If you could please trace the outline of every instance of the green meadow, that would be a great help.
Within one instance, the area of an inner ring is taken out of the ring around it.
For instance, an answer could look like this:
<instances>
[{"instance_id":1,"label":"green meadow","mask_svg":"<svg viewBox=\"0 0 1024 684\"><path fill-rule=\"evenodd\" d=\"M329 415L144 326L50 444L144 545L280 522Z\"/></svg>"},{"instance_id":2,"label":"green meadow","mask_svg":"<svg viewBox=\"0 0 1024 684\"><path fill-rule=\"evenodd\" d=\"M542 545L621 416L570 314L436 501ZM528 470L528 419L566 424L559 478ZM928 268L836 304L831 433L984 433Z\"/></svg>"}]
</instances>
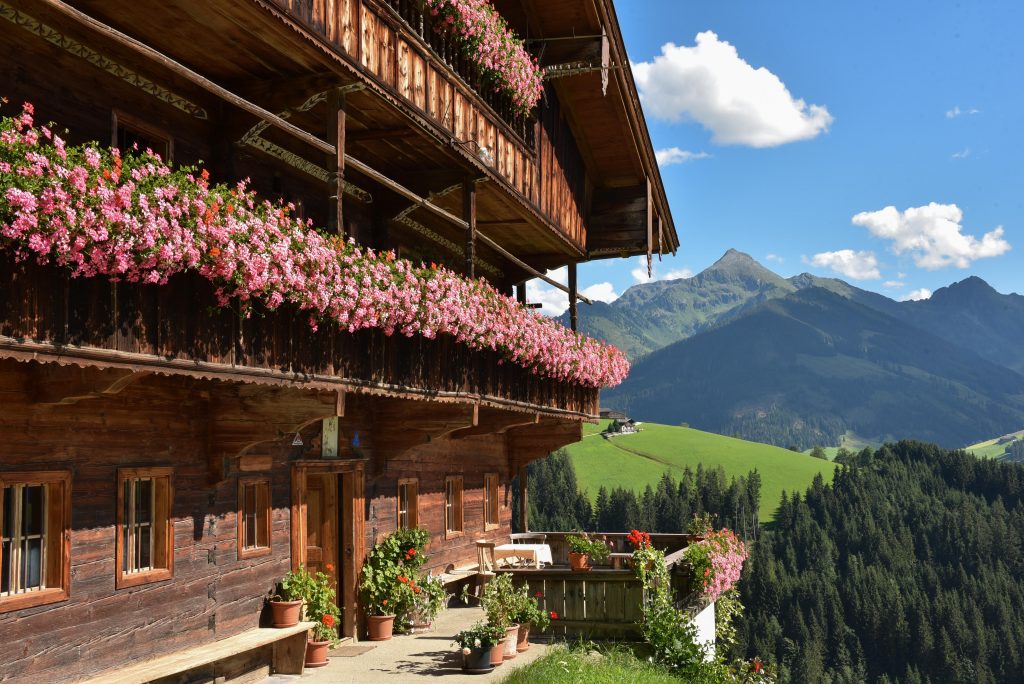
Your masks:
<instances>
[{"instance_id":1,"label":"green meadow","mask_svg":"<svg viewBox=\"0 0 1024 684\"><path fill-rule=\"evenodd\" d=\"M593 501L601 485L610 489L620 486L642 492L649 483L653 488L666 471L678 480L687 466L694 471L700 463L706 468L722 467L728 476L741 476L756 468L762 479L760 518L763 523L772 520L783 491L803 490L810 485L815 475L821 473L827 482L831 480L836 466L832 463L781 448L687 428L648 423L641 424L639 433L605 439L599 434L608 422L603 420L599 425L585 425L583 440L566 448L574 465L580 489Z\"/></svg>"}]
</instances>

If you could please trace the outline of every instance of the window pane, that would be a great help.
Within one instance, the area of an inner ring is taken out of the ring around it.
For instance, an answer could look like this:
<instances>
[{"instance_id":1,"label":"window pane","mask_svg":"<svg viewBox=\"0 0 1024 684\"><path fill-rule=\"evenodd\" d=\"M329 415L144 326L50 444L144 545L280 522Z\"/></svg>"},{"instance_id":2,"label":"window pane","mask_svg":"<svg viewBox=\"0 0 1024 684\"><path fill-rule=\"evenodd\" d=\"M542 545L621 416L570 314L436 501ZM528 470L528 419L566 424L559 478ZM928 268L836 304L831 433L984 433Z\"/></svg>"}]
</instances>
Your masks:
<instances>
[{"instance_id":1,"label":"window pane","mask_svg":"<svg viewBox=\"0 0 1024 684\"><path fill-rule=\"evenodd\" d=\"M22 534L27 536L43 534L43 519L44 501L42 484L33 486L25 486L22 490Z\"/></svg>"},{"instance_id":2,"label":"window pane","mask_svg":"<svg viewBox=\"0 0 1024 684\"><path fill-rule=\"evenodd\" d=\"M13 518L13 504L14 488L9 486L3 489L3 522L2 537L5 539L10 539L12 535L11 529Z\"/></svg>"},{"instance_id":3,"label":"window pane","mask_svg":"<svg viewBox=\"0 0 1024 684\"><path fill-rule=\"evenodd\" d=\"M30 589L42 587L41 566L42 540L38 538L25 540L22 555L22 589Z\"/></svg>"},{"instance_id":4,"label":"window pane","mask_svg":"<svg viewBox=\"0 0 1024 684\"><path fill-rule=\"evenodd\" d=\"M10 573L11 551L11 541L4 540L0 546L0 559L2 559L0 570L0 593L7 593L11 589L10 584L11 580Z\"/></svg>"},{"instance_id":5,"label":"window pane","mask_svg":"<svg viewBox=\"0 0 1024 684\"><path fill-rule=\"evenodd\" d=\"M136 523L148 523L152 521L152 513L151 508L152 504L153 484L152 480L145 479L143 480L137 480L136 501Z\"/></svg>"},{"instance_id":6,"label":"window pane","mask_svg":"<svg viewBox=\"0 0 1024 684\"><path fill-rule=\"evenodd\" d=\"M151 567L151 529L148 525L140 528L138 532L139 556L139 562L138 569Z\"/></svg>"}]
</instances>

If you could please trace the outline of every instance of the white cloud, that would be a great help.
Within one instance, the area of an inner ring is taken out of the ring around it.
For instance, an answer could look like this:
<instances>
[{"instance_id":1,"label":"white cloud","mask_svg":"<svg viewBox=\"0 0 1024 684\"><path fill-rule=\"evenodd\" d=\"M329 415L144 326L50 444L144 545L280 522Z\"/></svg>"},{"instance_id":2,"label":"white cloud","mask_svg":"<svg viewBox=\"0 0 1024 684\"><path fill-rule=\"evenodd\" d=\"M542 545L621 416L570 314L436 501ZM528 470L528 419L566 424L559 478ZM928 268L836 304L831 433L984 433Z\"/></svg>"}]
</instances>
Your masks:
<instances>
[{"instance_id":1,"label":"white cloud","mask_svg":"<svg viewBox=\"0 0 1024 684\"><path fill-rule=\"evenodd\" d=\"M690 161L708 158L712 155L705 152L695 152L683 149L673 146L673 147L656 150L655 155L659 166L665 167L677 164L682 164Z\"/></svg>"},{"instance_id":2,"label":"white cloud","mask_svg":"<svg viewBox=\"0 0 1024 684\"><path fill-rule=\"evenodd\" d=\"M602 282L591 285L580 290L581 294L591 299L604 302L610 303L618 299L619 295L615 290L613 285L609 282Z\"/></svg>"},{"instance_id":3,"label":"white cloud","mask_svg":"<svg viewBox=\"0 0 1024 684\"><path fill-rule=\"evenodd\" d=\"M785 259L781 255L770 253L765 256L766 261L774 262L780 264L784 263Z\"/></svg>"},{"instance_id":4,"label":"white cloud","mask_svg":"<svg viewBox=\"0 0 1024 684\"><path fill-rule=\"evenodd\" d=\"M904 282L900 280L890 280L883 283L883 286L887 288L901 288L905 286Z\"/></svg>"},{"instance_id":5,"label":"white cloud","mask_svg":"<svg viewBox=\"0 0 1024 684\"><path fill-rule=\"evenodd\" d=\"M941 204L931 203L925 206L909 208L902 212L891 206L872 212L860 212L852 218L853 224L866 227L873 235L893 241L889 248L897 255L909 253L918 267L932 270L951 265L966 269L974 260L1002 255L1011 249L1011 245L1003 238L1004 229L1000 225L979 238L962 233L962 210L955 204Z\"/></svg>"},{"instance_id":6,"label":"white cloud","mask_svg":"<svg viewBox=\"0 0 1024 684\"><path fill-rule=\"evenodd\" d=\"M967 110L962 110L958 105L947 111L945 113L946 118L951 119L957 118L964 114L973 115L980 113L980 110L975 108L970 108Z\"/></svg>"},{"instance_id":7,"label":"white cloud","mask_svg":"<svg viewBox=\"0 0 1024 684\"><path fill-rule=\"evenodd\" d=\"M970 147L965 147L962 151L956 152L951 155L951 159L964 159L970 156L971 152Z\"/></svg>"},{"instance_id":8,"label":"white cloud","mask_svg":"<svg viewBox=\"0 0 1024 684\"><path fill-rule=\"evenodd\" d=\"M693 277L693 272L688 268L672 269L663 273L658 271L658 262L652 262L652 273L649 277L647 269L647 260L645 256L640 256L637 260L637 267L631 270L631 274L637 284L641 284L661 280L670 280Z\"/></svg>"},{"instance_id":9,"label":"white cloud","mask_svg":"<svg viewBox=\"0 0 1024 684\"><path fill-rule=\"evenodd\" d=\"M568 308L568 295L539 279L534 279L526 282L527 298L528 302L542 304L541 310L545 315L558 316ZM567 267L561 267L545 273L549 278L564 285L567 283L568 274Z\"/></svg>"},{"instance_id":10,"label":"white cloud","mask_svg":"<svg viewBox=\"0 0 1024 684\"><path fill-rule=\"evenodd\" d=\"M871 251L861 251L855 252L849 249L815 254L808 262L812 265L820 268L829 268L837 273L856 280L872 280L881 278L876 255Z\"/></svg>"},{"instance_id":11,"label":"white cloud","mask_svg":"<svg viewBox=\"0 0 1024 684\"><path fill-rule=\"evenodd\" d=\"M652 61L633 64L634 75L647 111L654 117L668 121L695 120L712 132L714 143L767 147L813 138L827 130L833 119L825 106L815 105L793 97L782 81L765 67L753 67L739 56L736 48L710 31L697 34L695 47L666 43Z\"/></svg>"},{"instance_id":12,"label":"white cloud","mask_svg":"<svg viewBox=\"0 0 1024 684\"><path fill-rule=\"evenodd\" d=\"M554 287L539 279L527 280L527 299L529 303L541 303L541 312L549 316L559 316L568 309L568 294ZM579 293L591 299L610 303L620 297L610 282L601 282L580 289ZM567 267L561 267L553 270L547 271L546 275L553 280L566 286L568 280L568 272Z\"/></svg>"},{"instance_id":13,"label":"white cloud","mask_svg":"<svg viewBox=\"0 0 1024 684\"><path fill-rule=\"evenodd\" d=\"M908 277L906 273L902 272L898 272L896 277L900 280L904 280Z\"/></svg>"},{"instance_id":14,"label":"white cloud","mask_svg":"<svg viewBox=\"0 0 1024 684\"><path fill-rule=\"evenodd\" d=\"M929 299L933 293L928 288L920 288L900 297L898 301L920 301Z\"/></svg>"}]
</instances>

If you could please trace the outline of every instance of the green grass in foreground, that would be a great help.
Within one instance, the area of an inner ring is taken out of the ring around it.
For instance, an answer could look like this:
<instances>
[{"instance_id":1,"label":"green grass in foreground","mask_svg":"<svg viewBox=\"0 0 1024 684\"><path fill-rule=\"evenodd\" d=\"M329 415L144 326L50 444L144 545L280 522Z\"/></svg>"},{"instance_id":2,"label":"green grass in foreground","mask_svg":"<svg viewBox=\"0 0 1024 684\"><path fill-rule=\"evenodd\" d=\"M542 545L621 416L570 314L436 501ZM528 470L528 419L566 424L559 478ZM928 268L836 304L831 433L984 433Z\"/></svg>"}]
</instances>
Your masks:
<instances>
[{"instance_id":1,"label":"green grass in foreground","mask_svg":"<svg viewBox=\"0 0 1024 684\"><path fill-rule=\"evenodd\" d=\"M554 646L545 655L526 666L518 668L501 680L502 684L576 684L583 682L590 684L619 684L626 682L633 684L679 684L682 680L647 662L640 660L625 648L610 648L600 654L577 648L570 649L563 646Z\"/></svg>"},{"instance_id":2,"label":"green grass in foreground","mask_svg":"<svg viewBox=\"0 0 1024 684\"><path fill-rule=\"evenodd\" d=\"M693 429L649 423L642 424L640 433L605 440L597 434L607 425L605 420L598 425L586 425L582 441L566 447L574 466L580 488L593 502L601 485L611 488L621 486L640 492L649 484L654 488L666 470L678 481L686 467L696 470L697 464L702 462L705 468L722 466L728 477L744 475L756 468L762 477L760 518L763 523L772 520L783 491L804 491L818 472L830 483L836 466L832 463L774 446L737 439Z\"/></svg>"}]
</instances>

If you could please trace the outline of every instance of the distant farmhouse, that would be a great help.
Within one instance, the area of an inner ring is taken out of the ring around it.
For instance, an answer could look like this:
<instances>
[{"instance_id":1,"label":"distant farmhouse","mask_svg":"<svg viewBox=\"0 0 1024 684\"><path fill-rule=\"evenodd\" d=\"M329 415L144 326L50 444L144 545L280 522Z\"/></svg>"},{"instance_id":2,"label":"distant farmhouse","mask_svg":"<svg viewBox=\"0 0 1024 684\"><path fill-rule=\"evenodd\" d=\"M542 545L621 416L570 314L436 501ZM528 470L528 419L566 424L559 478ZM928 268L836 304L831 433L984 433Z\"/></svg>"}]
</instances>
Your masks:
<instances>
[{"instance_id":1,"label":"distant farmhouse","mask_svg":"<svg viewBox=\"0 0 1024 684\"><path fill-rule=\"evenodd\" d=\"M633 434L639 432L641 423L625 416L621 419L614 419L603 432L606 438L611 436L629 434Z\"/></svg>"}]
</instances>

